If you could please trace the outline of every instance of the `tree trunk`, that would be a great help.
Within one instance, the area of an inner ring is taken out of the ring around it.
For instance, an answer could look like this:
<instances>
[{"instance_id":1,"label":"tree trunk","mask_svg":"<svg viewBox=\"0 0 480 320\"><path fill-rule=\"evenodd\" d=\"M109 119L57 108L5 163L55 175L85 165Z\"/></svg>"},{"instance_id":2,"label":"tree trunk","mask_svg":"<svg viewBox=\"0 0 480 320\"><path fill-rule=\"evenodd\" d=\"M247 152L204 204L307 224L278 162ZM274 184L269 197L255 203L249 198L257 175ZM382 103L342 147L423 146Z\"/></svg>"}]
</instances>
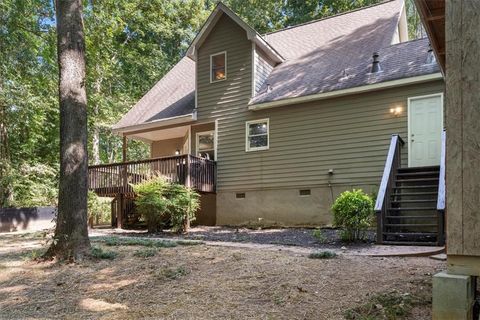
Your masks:
<instances>
[{"instance_id":1,"label":"tree trunk","mask_svg":"<svg viewBox=\"0 0 480 320\"><path fill-rule=\"evenodd\" d=\"M85 47L82 14L82 0L56 0L57 31L57 41L59 72L60 133L60 175L58 213L55 234L55 241L46 253L46 257L55 257L67 260L76 260L81 259L89 253L90 245L87 224L87 176L88 172L87 139L87 104L85 84Z\"/></svg>"}]
</instances>

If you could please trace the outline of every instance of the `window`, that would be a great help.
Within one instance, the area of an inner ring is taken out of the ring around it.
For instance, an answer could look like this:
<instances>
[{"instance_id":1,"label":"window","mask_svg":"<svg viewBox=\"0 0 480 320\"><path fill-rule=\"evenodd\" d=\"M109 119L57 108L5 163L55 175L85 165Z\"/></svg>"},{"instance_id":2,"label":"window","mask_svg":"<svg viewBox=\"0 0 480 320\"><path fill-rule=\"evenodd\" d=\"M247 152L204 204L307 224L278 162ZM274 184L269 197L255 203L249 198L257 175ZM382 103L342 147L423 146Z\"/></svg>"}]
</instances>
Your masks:
<instances>
[{"instance_id":1,"label":"window","mask_svg":"<svg viewBox=\"0 0 480 320\"><path fill-rule=\"evenodd\" d=\"M246 121L246 151L268 150L269 146L269 119L261 119L263 120Z\"/></svg>"},{"instance_id":2,"label":"window","mask_svg":"<svg viewBox=\"0 0 480 320\"><path fill-rule=\"evenodd\" d=\"M215 160L215 142L214 131L208 131L206 132L200 132L196 134L196 154L197 156L211 160Z\"/></svg>"},{"instance_id":3,"label":"window","mask_svg":"<svg viewBox=\"0 0 480 320\"><path fill-rule=\"evenodd\" d=\"M226 79L227 75L226 64L226 52L219 52L221 53L214 54L210 56L211 82L221 81Z\"/></svg>"}]
</instances>

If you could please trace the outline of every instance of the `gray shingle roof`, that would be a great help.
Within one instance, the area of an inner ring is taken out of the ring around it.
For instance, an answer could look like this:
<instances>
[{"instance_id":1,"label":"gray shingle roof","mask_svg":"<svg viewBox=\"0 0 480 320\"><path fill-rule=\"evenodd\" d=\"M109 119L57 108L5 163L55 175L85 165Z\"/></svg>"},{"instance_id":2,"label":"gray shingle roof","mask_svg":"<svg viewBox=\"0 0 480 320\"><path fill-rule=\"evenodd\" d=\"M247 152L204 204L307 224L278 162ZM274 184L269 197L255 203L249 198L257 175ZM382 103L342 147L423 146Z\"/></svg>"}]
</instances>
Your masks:
<instances>
[{"instance_id":1,"label":"gray shingle roof","mask_svg":"<svg viewBox=\"0 0 480 320\"><path fill-rule=\"evenodd\" d=\"M257 95L250 101L251 105L308 95L334 91L405 78L441 72L437 64L426 64L429 43L428 38L416 40L405 42L378 49L379 59L382 71L378 73L371 73L373 51L369 48L362 52L358 51L358 56L348 59L339 52L325 51L321 55L319 64L324 64L323 68L313 63L307 62L291 67L275 68ZM267 93L266 86L268 82L271 87L271 91ZM295 76L295 73L300 73L300 76ZM346 63L345 59L352 63ZM281 73L281 69L287 69Z\"/></svg>"},{"instance_id":2,"label":"gray shingle roof","mask_svg":"<svg viewBox=\"0 0 480 320\"><path fill-rule=\"evenodd\" d=\"M153 121L192 113L195 107L195 62L185 56L159 81L129 110L118 123L113 126L113 129L118 129L130 126L146 123Z\"/></svg>"},{"instance_id":3,"label":"gray shingle roof","mask_svg":"<svg viewBox=\"0 0 480 320\"><path fill-rule=\"evenodd\" d=\"M355 87L369 84L440 72L437 64L425 65L429 41L425 39L390 45L395 34L403 4L402 0L396 0L271 33L264 36L265 40L287 60L274 68L258 94L249 103L256 104ZM125 127L192 113L195 106L195 62L185 57L157 83L113 128L118 129ZM370 74L372 55L375 51L379 52L379 58L383 71L377 74ZM267 82L273 89L267 93L266 86Z\"/></svg>"}]
</instances>

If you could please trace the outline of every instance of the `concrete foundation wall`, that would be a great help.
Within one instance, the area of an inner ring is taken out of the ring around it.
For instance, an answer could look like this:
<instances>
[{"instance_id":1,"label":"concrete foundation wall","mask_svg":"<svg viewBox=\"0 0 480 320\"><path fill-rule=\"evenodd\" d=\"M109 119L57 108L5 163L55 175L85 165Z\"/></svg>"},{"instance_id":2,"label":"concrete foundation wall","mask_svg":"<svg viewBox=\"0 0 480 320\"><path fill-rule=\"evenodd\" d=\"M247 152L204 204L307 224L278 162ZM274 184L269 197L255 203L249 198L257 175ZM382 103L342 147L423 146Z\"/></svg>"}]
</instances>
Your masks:
<instances>
[{"instance_id":1,"label":"concrete foundation wall","mask_svg":"<svg viewBox=\"0 0 480 320\"><path fill-rule=\"evenodd\" d=\"M198 225L202 225L213 226L216 224L216 194L201 194L200 203L201 201L201 207L197 213L196 218L194 224Z\"/></svg>"},{"instance_id":2,"label":"concrete foundation wall","mask_svg":"<svg viewBox=\"0 0 480 320\"><path fill-rule=\"evenodd\" d=\"M333 224L333 216L330 209L334 200L340 193L346 190L358 189L362 189L367 193L377 192L378 185L339 185L331 187L323 186L319 186L308 188L299 188L268 190L256 190L232 192L217 192L217 214L216 225L251 225L274 226L327 226ZM300 195L300 190L310 190L310 195ZM244 194L246 198L237 198L237 194Z\"/></svg>"}]
</instances>

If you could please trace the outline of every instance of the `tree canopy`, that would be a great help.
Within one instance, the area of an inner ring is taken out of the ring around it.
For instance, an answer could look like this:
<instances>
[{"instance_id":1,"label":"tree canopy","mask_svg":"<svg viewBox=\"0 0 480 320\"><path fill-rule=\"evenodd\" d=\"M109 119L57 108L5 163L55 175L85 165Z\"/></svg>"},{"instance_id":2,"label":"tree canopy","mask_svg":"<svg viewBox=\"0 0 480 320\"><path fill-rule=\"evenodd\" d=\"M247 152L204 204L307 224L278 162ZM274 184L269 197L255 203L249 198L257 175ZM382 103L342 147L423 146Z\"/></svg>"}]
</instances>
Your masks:
<instances>
[{"instance_id":1,"label":"tree canopy","mask_svg":"<svg viewBox=\"0 0 480 320\"><path fill-rule=\"evenodd\" d=\"M56 184L59 158L59 113L57 93L58 74L56 44L56 24L53 0L2 0L0 6L0 206L14 206L55 204L56 194L51 191L51 186ZM180 59L218 0L152 0L148 1L132 0L84 0L84 18L87 61L88 127L88 147L90 163L121 161L121 139L111 133L110 127ZM259 32L264 33L380 2L376 0L225 0L224 3L236 12ZM133 142L128 145L131 160L148 157L148 146L140 142ZM411 4L407 9L409 20L415 24L409 31L416 37L422 34L415 8Z\"/></svg>"}]
</instances>

